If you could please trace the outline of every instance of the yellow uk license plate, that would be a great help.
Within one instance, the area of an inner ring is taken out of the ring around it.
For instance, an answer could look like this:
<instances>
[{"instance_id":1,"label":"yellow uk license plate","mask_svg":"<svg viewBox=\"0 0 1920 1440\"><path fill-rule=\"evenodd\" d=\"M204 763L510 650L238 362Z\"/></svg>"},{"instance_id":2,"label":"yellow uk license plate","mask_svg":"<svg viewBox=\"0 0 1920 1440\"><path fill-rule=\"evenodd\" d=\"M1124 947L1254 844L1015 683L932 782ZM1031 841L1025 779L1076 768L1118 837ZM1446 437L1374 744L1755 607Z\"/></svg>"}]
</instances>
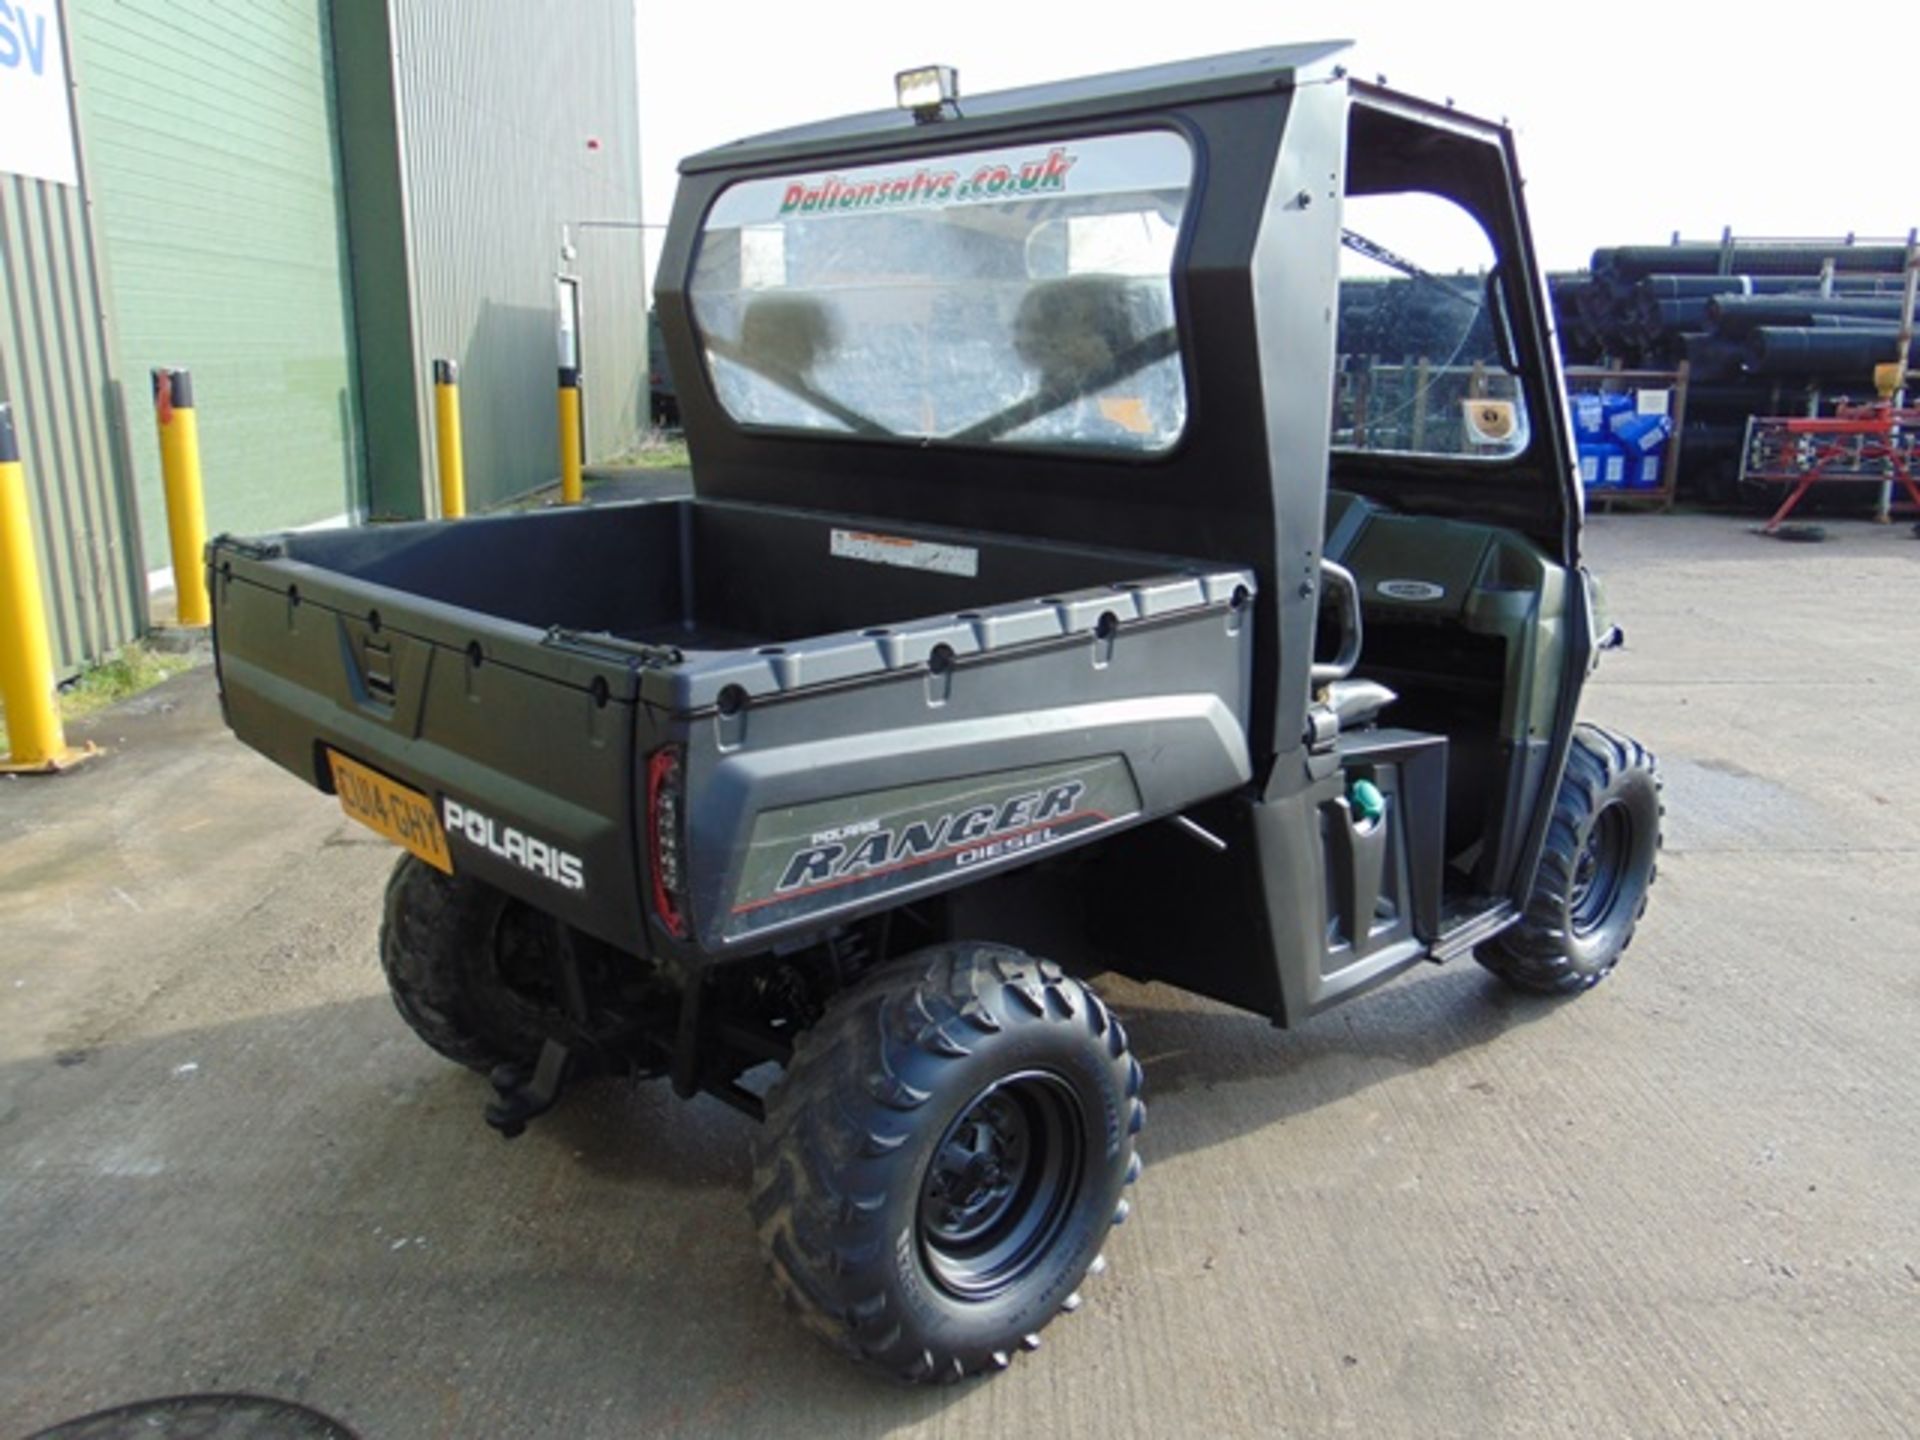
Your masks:
<instances>
[{"instance_id":1,"label":"yellow uk license plate","mask_svg":"<svg viewBox=\"0 0 1920 1440\"><path fill-rule=\"evenodd\" d=\"M330 748L328 754L339 804L347 816L397 844L446 874L454 873L444 830L429 798Z\"/></svg>"}]
</instances>

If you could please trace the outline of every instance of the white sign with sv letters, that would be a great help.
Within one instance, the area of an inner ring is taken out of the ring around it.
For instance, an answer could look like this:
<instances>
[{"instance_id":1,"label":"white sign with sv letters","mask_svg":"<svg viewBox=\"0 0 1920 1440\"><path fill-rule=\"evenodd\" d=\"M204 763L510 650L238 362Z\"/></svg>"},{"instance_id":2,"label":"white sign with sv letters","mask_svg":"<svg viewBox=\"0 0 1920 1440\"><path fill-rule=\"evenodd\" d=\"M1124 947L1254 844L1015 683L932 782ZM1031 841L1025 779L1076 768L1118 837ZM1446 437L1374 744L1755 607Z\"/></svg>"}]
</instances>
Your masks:
<instances>
[{"instance_id":1,"label":"white sign with sv letters","mask_svg":"<svg viewBox=\"0 0 1920 1440\"><path fill-rule=\"evenodd\" d=\"M78 177L68 83L57 0L0 0L0 171L65 185L77 185Z\"/></svg>"}]
</instances>

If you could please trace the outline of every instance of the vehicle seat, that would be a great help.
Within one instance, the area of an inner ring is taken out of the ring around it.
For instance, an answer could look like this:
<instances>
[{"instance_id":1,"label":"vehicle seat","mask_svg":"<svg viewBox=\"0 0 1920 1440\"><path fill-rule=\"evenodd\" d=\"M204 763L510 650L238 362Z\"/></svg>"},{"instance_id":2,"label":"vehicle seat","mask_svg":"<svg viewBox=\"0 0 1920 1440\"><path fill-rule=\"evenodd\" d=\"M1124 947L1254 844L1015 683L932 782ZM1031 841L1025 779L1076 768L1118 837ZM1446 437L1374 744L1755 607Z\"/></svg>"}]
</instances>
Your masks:
<instances>
[{"instance_id":1,"label":"vehicle seat","mask_svg":"<svg viewBox=\"0 0 1920 1440\"><path fill-rule=\"evenodd\" d=\"M1041 389L1069 396L1086 392L1090 380L1104 372L1138 339L1125 280L1104 274L1087 274L1037 283L1022 300L1013 323L1014 347L1021 360L1035 370Z\"/></svg>"},{"instance_id":2,"label":"vehicle seat","mask_svg":"<svg viewBox=\"0 0 1920 1440\"><path fill-rule=\"evenodd\" d=\"M739 347L757 365L788 374L810 383L815 366L834 351L838 338L832 315L817 298L806 294L776 292L757 296L749 302L742 319Z\"/></svg>"},{"instance_id":3,"label":"vehicle seat","mask_svg":"<svg viewBox=\"0 0 1920 1440\"><path fill-rule=\"evenodd\" d=\"M1381 711L1398 699L1398 694L1387 686L1376 681L1352 677L1331 682L1326 688L1326 707L1331 710L1340 730L1347 731L1376 722Z\"/></svg>"},{"instance_id":4,"label":"vehicle seat","mask_svg":"<svg viewBox=\"0 0 1920 1440\"><path fill-rule=\"evenodd\" d=\"M1369 727L1377 722L1380 712L1398 698L1396 692L1376 681L1352 677L1330 681L1324 685L1308 712L1308 742L1313 751L1331 750L1341 735Z\"/></svg>"}]
</instances>

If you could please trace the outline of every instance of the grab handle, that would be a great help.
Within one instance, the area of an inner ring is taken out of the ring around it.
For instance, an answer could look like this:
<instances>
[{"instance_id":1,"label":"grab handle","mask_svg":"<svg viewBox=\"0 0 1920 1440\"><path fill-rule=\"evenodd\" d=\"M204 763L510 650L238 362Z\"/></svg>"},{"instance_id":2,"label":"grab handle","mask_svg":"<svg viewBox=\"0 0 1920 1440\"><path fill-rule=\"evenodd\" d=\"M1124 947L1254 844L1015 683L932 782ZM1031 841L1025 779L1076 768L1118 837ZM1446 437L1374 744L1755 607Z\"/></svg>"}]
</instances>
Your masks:
<instances>
[{"instance_id":1,"label":"grab handle","mask_svg":"<svg viewBox=\"0 0 1920 1440\"><path fill-rule=\"evenodd\" d=\"M1362 620L1360 594L1356 578L1344 566L1323 557L1319 560L1323 589L1332 585L1345 593L1341 613L1342 632L1340 648L1333 661L1313 663L1310 670L1312 684L1317 687L1345 678L1352 672L1360 657L1362 642Z\"/></svg>"}]
</instances>

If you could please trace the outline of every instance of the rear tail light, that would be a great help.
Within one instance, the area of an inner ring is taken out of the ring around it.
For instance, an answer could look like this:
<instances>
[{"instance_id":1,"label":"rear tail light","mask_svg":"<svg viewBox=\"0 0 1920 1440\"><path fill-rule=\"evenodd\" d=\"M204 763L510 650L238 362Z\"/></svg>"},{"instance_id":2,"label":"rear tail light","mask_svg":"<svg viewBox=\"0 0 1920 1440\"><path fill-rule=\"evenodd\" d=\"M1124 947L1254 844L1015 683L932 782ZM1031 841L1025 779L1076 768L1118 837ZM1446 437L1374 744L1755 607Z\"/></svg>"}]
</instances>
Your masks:
<instances>
[{"instance_id":1,"label":"rear tail light","mask_svg":"<svg viewBox=\"0 0 1920 1440\"><path fill-rule=\"evenodd\" d=\"M684 764L682 748L674 744L655 751L648 760L646 796L647 829L651 847L652 902L657 918L672 937L683 939L688 935L684 805Z\"/></svg>"}]
</instances>

